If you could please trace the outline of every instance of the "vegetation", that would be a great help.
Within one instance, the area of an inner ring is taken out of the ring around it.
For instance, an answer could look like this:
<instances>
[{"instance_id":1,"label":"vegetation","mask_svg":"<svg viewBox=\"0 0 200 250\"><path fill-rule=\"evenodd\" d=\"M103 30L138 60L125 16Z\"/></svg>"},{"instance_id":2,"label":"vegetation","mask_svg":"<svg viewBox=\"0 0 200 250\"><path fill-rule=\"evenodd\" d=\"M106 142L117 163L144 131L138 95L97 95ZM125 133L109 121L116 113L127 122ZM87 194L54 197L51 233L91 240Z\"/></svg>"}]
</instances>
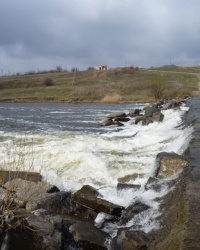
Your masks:
<instances>
[{"instance_id":1,"label":"vegetation","mask_svg":"<svg viewBox=\"0 0 200 250\"><path fill-rule=\"evenodd\" d=\"M193 95L198 89L198 78L197 69L199 69L198 73L200 73L200 68L181 68L181 71L178 67L166 68L161 68L141 69L132 67L116 68L105 71L91 70L91 67L84 71L80 71L76 68L72 68L71 72L64 71L58 65L57 70L46 72L30 72L24 75L19 74L12 76L6 76L0 77L0 101L23 102L29 101L32 102L44 102L48 101L63 102L98 102L103 101L108 102L147 102L166 97L183 97Z\"/></svg>"}]
</instances>

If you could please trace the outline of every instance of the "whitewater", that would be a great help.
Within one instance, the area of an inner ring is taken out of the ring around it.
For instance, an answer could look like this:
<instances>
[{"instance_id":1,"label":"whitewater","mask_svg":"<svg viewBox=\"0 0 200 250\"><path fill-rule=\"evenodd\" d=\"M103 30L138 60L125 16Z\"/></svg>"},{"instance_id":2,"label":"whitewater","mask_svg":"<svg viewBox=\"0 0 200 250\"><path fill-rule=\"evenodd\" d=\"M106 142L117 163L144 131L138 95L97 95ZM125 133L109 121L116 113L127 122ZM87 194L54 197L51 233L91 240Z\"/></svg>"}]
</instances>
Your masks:
<instances>
[{"instance_id":1,"label":"whitewater","mask_svg":"<svg viewBox=\"0 0 200 250\"><path fill-rule=\"evenodd\" d=\"M163 122L155 122L145 126L139 124L135 125L133 119L125 123L123 127L100 127L99 123L107 114L117 111L128 113L131 109L142 108L147 104L50 104L46 103L30 104L18 104L6 103L0 105L0 120L1 124L0 133L0 165L2 169L11 170L35 171L41 173L44 180L56 186L61 190L71 191L73 192L79 189L84 185L90 185L98 189L105 199L111 202L127 207L135 201L140 200L152 208L134 217L134 220L128 222L126 226L131 227L139 228L147 232L160 226L156 219L159 214L159 204L156 200L156 197L163 197L169 190L167 185L163 184L163 189L157 193L155 190L145 190L144 187L149 177L152 176L155 170L155 159L157 154L161 152L174 152L180 155L184 153L188 146L192 136L193 126L185 126L183 122L184 116L188 110L187 106L183 105L178 109L171 109L162 111L164 118ZM129 189L123 190L117 190L117 183L136 184L142 187L138 190ZM96 219L96 225L100 227L104 220L108 215L101 213ZM110 232L112 225L107 225L105 229Z\"/></svg>"}]
</instances>

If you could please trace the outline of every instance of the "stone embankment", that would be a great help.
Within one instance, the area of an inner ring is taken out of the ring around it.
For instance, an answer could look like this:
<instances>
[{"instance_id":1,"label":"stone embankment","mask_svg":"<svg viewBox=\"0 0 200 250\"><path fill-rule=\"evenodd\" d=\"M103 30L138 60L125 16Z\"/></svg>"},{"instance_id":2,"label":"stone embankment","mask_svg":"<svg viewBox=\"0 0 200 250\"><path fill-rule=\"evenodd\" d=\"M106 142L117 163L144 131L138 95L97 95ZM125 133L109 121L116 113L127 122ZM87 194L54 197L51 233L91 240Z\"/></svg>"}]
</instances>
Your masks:
<instances>
[{"instance_id":1,"label":"stone embankment","mask_svg":"<svg viewBox=\"0 0 200 250\"><path fill-rule=\"evenodd\" d=\"M155 230L147 234L145 232L125 227L125 224L138 214L149 209L148 205L142 202L137 201L127 207L120 206L104 200L98 190L91 186L87 185L74 193L61 191L56 187L41 181L41 177L39 173L11 172L1 171L0 206L1 211L0 228L1 235L0 239L1 249L53 249L109 249L113 250L146 249L157 250L174 249L200 249L200 240L199 236L200 228L200 212L199 186L200 172L197 168L197 161L195 158L199 150L193 150L193 145L200 143L194 139L185 157L172 153L167 153L163 152L157 155L156 162L156 170L153 176L151 176L145 186L145 189L158 190L162 188L162 181L174 176L166 183L172 189L165 197L160 198L161 210L160 222L162 226L159 230ZM155 121L162 121L163 117L162 108L177 108L183 101L172 100L164 103L158 103L151 107L147 107L142 111L131 111L128 115L120 114L110 115L106 120L110 122L119 125L131 118L136 123L138 117L143 118L138 122L145 125ZM106 220L113 224L117 231L115 237L111 237L111 235L103 230L103 226L97 227L95 221L98 214L103 212L108 215ZM136 189L140 189L139 185L131 185L119 183L116 190L129 188ZM198 136L200 136L199 129Z\"/></svg>"}]
</instances>

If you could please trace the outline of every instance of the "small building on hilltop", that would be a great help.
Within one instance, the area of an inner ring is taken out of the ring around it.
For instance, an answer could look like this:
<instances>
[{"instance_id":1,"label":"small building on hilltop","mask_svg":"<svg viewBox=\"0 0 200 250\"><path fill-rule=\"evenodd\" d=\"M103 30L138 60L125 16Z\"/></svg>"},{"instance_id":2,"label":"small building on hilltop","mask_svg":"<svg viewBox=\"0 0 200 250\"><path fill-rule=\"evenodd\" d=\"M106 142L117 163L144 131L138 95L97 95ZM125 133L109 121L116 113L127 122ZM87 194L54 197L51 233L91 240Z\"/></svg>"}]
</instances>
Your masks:
<instances>
[{"instance_id":1,"label":"small building on hilltop","mask_svg":"<svg viewBox=\"0 0 200 250\"><path fill-rule=\"evenodd\" d=\"M102 70L107 70L107 65L99 65L99 68L97 69Z\"/></svg>"}]
</instances>

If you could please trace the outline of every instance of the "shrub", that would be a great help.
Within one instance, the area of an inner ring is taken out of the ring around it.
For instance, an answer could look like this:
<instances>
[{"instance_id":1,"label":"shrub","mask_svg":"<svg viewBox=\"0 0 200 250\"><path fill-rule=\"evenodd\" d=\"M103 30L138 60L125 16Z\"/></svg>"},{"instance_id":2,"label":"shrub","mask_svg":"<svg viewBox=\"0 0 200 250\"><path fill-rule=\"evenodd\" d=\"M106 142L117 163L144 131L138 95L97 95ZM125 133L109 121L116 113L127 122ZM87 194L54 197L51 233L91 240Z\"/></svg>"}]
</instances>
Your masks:
<instances>
[{"instance_id":1,"label":"shrub","mask_svg":"<svg viewBox=\"0 0 200 250\"><path fill-rule=\"evenodd\" d=\"M148 86L149 91L152 93L156 101L160 100L164 97L165 87L166 81L164 77L160 77L158 76L156 77L152 80Z\"/></svg>"},{"instance_id":2,"label":"shrub","mask_svg":"<svg viewBox=\"0 0 200 250\"><path fill-rule=\"evenodd\" d=\"M45 78L44 81L44 85L47 86L52 86L53 84L53 80L50 78Z\"/></svg>"}]
</instances>

